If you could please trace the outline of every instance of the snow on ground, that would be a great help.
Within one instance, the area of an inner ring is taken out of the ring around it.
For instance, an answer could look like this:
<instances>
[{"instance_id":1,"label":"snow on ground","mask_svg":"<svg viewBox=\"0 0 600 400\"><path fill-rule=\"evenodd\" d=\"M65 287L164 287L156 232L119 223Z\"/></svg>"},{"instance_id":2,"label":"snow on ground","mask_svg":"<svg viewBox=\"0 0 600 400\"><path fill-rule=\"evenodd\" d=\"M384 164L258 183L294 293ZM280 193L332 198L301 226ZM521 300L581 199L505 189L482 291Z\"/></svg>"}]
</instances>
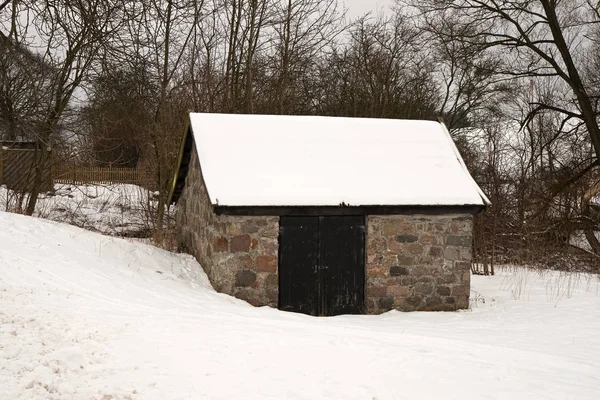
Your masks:
<instances>
[{"instance_id":1,"label":"snow on ground","mask_svg":"<svg viewBox=\"0 0 600 400\"><path fill-rule=\"evenodd\" d=\"M472 310L452 313L407 313L391 312L378 316L345 316L318 318L252 306L214 291L191 256L174 254L143 244L101 235L64 224L0 212L0 399L9 399L295 399L598 399L600 384L600 283L595 276L552 273L542 275L519 268L506 270L493 277L473 276Z\"/></svg>"},{"instance_id":2,"label":"snow on ground","mask_svg":"<svg viewBox=\"0 0 600 400\"><path fill-rule=\"evenodd\" d=\"M41 194L36 205L35 216L66 223L107 234L121 236L137 236L147 234L151 228L153 211L156 205L153 193L143 188L132 184L80 185L64 184L56 183L54 193ZM5 186L0 186L0 211L14 210L18 194L14 192L7 190Z\"/></svg>"}]
</instances>

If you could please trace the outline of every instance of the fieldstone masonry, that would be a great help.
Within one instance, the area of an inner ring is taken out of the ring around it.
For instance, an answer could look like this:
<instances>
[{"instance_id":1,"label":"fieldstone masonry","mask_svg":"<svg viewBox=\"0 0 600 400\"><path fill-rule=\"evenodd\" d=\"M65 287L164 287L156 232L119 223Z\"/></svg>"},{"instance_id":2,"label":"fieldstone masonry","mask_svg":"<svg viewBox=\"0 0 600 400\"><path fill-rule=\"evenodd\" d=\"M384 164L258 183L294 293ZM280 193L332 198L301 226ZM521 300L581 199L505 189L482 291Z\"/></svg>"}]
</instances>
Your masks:
<instances>
[{"instance_id":1,"label":"fieldstone masonry","mask_svg":"<svg viewBox=\"0 0 600 400\"><path fill-rule=\"evenodd\" d=\"M379 313L393 309L404 311L425 310L436 311L468 308L468 302L470 291L470 272L472 219L471 215L434 216L428 215L396 215L392 216L367 216L366 261L366 305L368 313Z\"/></svg>"},{"instance_id":2,"label":"fieldstone masonry","mask_svg":"<svg viewBox=\"0 0 600 400\"><path fill-rule=\"evenodd\" d=\"M204 269L214 287L217 291L229 294L255 305L266 305L277 307L278 297L278 249L279 217L229 216L217 215L213 212L203 180L195 150L192 157L184 191L178 203L177 221L180 250L194 255Z\"/></svg>"},{"instance_id":3,"label":"fieldstone masonry","mask_svg":"<svg viewBox=\"0 0 600 400\"><path fill-rule=\"evenodd\" d=\"M396 215L392 216L367 216L366 253L366 311L372 315L392 309L404 311L425 310L435 311L464 309L468 307L470 288L470 271L472 223L472 215ZM216 290L247 301L254 305L267 305L277 308L278 296L278 247L279 217L236 216L216 215L213 211L203 181L196 152L193 151L185 188L178 204L177 221L181 250L194 255L203 267Z\"/></svg>"}]
</instances>

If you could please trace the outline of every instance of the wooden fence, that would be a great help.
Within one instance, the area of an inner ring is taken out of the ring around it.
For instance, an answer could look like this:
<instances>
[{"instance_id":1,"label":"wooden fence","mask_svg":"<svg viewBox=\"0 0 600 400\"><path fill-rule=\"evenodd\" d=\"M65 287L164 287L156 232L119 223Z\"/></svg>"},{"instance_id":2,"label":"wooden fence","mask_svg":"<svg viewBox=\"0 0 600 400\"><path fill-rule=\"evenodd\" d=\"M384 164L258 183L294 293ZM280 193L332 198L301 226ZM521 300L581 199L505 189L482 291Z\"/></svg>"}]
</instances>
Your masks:
<instances>
[{"instance_id":1,"label":"wooden fence","mask_svg":"<svg viewBox=\"0 0 600 400\"><path fill-rule=\"evenodd\" d=\"M56 165L53 170L53 180L58 183L79 184L87 184L91 183L102 184L116 183L133 184L150 188L154 186L153 181L144 171L138 168L91 167L87 167L71 165Z\"/></svg>"},{"instance_id":2,"label":"wooden fence","mask_svg":"<svg viewBox=\"0 0 600 400\"><path fill-rule=\"evenodd\" d=\"M37 157L39 163L39 153L34 149L29 149L9 148L3 149L0 146L0 185L6 185L9 189L14 190L27 192L31 190L34 184L36 159ZM52 186L50 169L51 161L51 154L42 168L42 190L45 191L51 190Z\"/></svg>"}]
</instances>

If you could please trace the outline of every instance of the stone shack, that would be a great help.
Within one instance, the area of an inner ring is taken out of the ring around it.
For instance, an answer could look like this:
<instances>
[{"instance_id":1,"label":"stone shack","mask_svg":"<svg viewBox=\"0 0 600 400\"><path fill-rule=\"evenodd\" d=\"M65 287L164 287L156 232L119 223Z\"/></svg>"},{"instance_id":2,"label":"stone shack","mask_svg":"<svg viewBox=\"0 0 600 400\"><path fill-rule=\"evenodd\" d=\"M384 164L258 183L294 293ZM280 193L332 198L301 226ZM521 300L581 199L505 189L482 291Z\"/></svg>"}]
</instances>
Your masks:
<instances>
[{"instance_id":1,"label":"stone shack","mask_svg":"<svg viewBox=\"0 0 600 400\"><path fill-rule=\"evenodd\" d=\"M433 121L290 116L205 114L192 113L181 148L169 201L176 203L179 249L196 256L217 291L229 294L257 306L265 305L312 315L331 315L351 313L375 314L394 309L404 311L448 311L469 308L472 215L481 211L489 202L472 178L445 126Z\"/></svg>"}]
</instances>

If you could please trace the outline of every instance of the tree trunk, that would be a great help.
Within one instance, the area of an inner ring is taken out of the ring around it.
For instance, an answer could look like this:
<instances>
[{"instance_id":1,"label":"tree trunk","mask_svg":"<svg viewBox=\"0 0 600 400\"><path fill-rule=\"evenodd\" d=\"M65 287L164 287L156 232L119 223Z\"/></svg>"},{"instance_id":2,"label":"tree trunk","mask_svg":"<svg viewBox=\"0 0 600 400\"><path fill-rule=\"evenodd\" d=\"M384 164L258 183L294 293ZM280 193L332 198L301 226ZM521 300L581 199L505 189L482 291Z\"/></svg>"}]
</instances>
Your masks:
<instances>
[{"instance_id":1,"label":"tree trunk","mask_svg":"<svg viewBox=\"0 0 600 400\"><path fill-rule=\"evenodd\" d=\"M35 152L33 170L34 168L34 175L33 186L31 189L24 214L30 216L34 214L39 194L41 193L44 179L44 170L48 163L48 152L46 144L38 141L37 145L38 147Z\"/></svg>"}]
</instances>

